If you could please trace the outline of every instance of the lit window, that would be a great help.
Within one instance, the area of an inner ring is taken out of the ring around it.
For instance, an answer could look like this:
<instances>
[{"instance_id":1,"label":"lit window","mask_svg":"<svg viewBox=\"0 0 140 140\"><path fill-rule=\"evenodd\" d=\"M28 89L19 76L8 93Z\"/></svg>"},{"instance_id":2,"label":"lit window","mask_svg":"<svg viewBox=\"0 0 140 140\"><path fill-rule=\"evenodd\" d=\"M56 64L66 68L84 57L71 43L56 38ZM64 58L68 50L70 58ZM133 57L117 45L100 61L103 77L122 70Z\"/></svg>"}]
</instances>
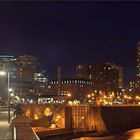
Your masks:
<instances>
[{"instance_id":1,"label":"lit window","mask_svg":"<svg viewBox=\"0 0 140 140\"><path fill-rule=\"evenodd\" d=\"M89 69L93 68L92 67L92 65L89 65Z\"/></svg>"},{"instance_id":2,"label":"lit window","mask_svg":"<svg viewBox=\"0 0 140 140\"><path fill-rule=\"evenodd\" d=\"M82 65L78 65L78 68L81 69L82 69Z\"/></svg>"}]
</instances>

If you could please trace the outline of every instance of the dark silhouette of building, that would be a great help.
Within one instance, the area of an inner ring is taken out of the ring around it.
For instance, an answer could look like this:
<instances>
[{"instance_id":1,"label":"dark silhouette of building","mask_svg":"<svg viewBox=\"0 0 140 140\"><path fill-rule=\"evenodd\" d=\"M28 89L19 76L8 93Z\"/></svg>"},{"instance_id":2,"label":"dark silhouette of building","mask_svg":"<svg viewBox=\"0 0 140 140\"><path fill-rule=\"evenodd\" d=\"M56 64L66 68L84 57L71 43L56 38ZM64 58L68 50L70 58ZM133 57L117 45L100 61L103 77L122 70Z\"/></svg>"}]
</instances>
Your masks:
<instances>
[{"instance_id":1,"label":"dark silhouette of building","mask_svg":"<svg viewBox=\"0 0 140 140\"><path fill-rule=\"evenodd\" d=\"M76 67L76 77L80 79L82 79L91 80L93 85L93 89L100 91L98 90L105 91L108 95L110 92L114 92L117 93L117 91L121 91L119 90L123 88L123 71L122 67L115 65L117 64L111 63L104 63L106 64L96 65L78 65Z\"/></svg>"},{"instance_id":2,"label":"dark silhouette of building","mask_svg":"<svg viewBox=\"0 0 140 140\"><path fill-rule=\"evenodd\" d=\"M137 80L136 85L136 90L140 91L140 42L138 42L137 45L137 61L136 59L137 65L136 63L137 66L136 67L137 71L136 82Z\"/></svg>"}]
</instances>

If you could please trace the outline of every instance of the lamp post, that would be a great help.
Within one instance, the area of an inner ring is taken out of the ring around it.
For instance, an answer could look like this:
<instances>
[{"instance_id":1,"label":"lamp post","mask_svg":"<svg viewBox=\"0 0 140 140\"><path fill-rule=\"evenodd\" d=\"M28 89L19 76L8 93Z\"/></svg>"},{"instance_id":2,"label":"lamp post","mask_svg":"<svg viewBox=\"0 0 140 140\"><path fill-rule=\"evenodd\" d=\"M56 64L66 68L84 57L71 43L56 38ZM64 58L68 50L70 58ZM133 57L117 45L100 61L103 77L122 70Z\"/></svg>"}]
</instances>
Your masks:
<instances>
[{"instance_id":1,"label":"lamp post","mask_svg":"<svg viewBox=\"0 0 140 140\"><path fill-rule=\"evenodd\" d=\"M3 76L7 74L7 87L8 101L7 99L8 103L8 123L10 123L10 97L9 93L10 81L10 75L9 70L7 73L4 71L0 71L0 75Z\"/></svg>"},{"instance_id":2,"label":"lamp post","mask_svg":"<svg viewBox=\"0 0 140 140\"><path fill-rule=\"evenodd\" d=\"M9 93L10 81L10 73L8 71L7 74L8 80L7 78L8 82L8 123L10 123L10 97Z\"/></svg>"}]
</instances>

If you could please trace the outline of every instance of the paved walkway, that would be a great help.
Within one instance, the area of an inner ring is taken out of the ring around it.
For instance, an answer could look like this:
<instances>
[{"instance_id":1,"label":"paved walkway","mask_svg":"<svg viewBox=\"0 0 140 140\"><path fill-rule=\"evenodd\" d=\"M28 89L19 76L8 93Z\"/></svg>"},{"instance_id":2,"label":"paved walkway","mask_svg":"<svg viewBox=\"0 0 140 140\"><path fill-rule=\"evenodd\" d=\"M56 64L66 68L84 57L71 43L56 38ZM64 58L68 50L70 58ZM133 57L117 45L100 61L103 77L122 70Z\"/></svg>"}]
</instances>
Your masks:
<instances>
[{"instance_id":1,"label":"paved walkway","mask_svg":"<svg viewBox=\"0 0 140 140\"><path fill-rule=\"evenodd\" d=\"M12 140L12 126L11 128L10 124L8 124L8 112L6 110L0 109L0 140Z\"/></svg>"}]
</instances>

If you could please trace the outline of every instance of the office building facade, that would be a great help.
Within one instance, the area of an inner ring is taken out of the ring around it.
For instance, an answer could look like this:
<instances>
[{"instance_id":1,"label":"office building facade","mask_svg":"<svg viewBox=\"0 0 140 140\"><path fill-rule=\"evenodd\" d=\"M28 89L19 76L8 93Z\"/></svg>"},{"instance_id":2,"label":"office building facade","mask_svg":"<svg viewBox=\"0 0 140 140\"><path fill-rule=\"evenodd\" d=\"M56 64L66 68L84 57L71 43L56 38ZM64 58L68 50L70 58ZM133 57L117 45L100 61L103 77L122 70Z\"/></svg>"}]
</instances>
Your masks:
<instances>
[{"instance_id":1,"label":"office building facade","mask_svg":"<svg viewBox=\"0 0 140 140\"><path fill-rule=\"evenodd\" d=\"M123 68L113 63L104 63L106 64L90 65L77 65L76 68L76 76L77 78L91 80L93 88L92 86L93 91L96 90L100 91L104 91L107 95L108 94L112 92L118 93L116 92L123 88Z\"/></svg>"}]
</instances>

